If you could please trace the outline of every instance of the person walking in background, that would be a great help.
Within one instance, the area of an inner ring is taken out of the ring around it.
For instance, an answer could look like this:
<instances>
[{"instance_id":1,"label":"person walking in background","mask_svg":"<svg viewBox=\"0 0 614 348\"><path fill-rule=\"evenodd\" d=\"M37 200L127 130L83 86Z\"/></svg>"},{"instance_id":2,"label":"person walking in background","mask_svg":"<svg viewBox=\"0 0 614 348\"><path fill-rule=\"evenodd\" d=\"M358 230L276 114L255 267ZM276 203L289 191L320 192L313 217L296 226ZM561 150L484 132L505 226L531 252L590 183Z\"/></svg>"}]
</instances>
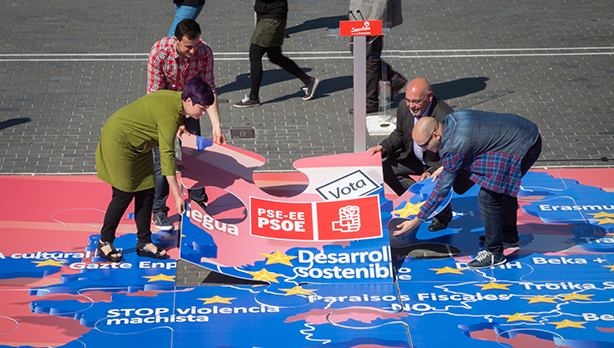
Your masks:
<instances>
[{"instance_id":1,"label":"person walking in background","mask_svg":"<svg viewBox=\"0 0 614 348\"><path fill-rule=\"evenodd\" d=\"M367 39L366 86L366 113L374 113L379 111L379 81L390 81L391 89L391 101L406 86L407 80L387 63L381 59L383 47L383 36L374 37L370 36ZM350 0L349 11L349 20L382 20L383 27L390 28L400 25L403 21L401 9L401 0ZM353 109L350 109L350 113L353 114Z\"/></svg>"},{"instance_id":2,"label":"person walking in background","mask_svg":"<svg viewBox=\"0 0 614 348\"><path fill-rule=\"evenodd\" d=\"M225 142L225 137L221 130L218 102L213 72L214 61L212 49L200 39L201 29L197 22L191 19L183 19L177 26L174 37L168 37L158 40L151 49L148 61L147 72L147 94L163 89L177 91L181 91L189 80L196 76L204 81L211 87L214 99L207 111L212 127L213 140L221 144ZM169 186L161 172L159 148L154 148L154 159L156 174L155 196L153 207L153 222L159 230L170 230L174 227L167 215L169 208L165 205L169 194ZM188 190L189 197L204 210L206 209L207 196L204 188ZM190 134L201 135L200 120L188 117L185 121L185 128Z\"/></svg>"},{"instance_id":3,"label":"person walking in background","mask_svg":"<svg viewBox=\"0 0 614 348\"><path fill-rule=\"evenodd\" d=\"M288 8L287 0L256 0L254 6L257 18L257 24L251 39L251 43L249 49L250 71L250 79L251 87L249 95L239 102L234 103L234 107L241 108L251 107L260 105L259 92L263 75L262 58L266 52L271 62L281 67L302 81L305 86L302 89L304 93L303 100L307 100L312 99L319 82L317 78L309 76L298 67L295 62L282 54L281 48L285 34Z\"/></svg>"},{"instance_id":4,"label":"person walking in background","mask_svg":"<svg viewBox=\"0 0 614 348\"><path fill-rule=\"evenodd\" d=\"M205 3L205 0L172 0L175 5L175 15L174 20L171 26L167 36L170 37L174 37L175 33L176 25L184 19L188 18L189 19L195 20L201 12L203 7Z\"/></svg>"}]
</instances>

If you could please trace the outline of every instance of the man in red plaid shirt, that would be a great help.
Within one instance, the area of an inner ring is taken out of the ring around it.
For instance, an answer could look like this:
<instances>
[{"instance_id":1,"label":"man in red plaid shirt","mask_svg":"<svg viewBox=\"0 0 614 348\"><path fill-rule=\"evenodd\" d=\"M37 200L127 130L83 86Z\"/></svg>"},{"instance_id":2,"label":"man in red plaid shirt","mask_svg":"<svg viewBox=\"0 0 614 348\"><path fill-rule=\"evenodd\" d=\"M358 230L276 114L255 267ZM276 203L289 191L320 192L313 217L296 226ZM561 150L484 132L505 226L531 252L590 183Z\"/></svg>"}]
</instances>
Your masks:
<instances>
[{"instance_id":1,"label":"man in red plaid shirt","mask_svg":"<svg viewBox=\"0 0 614 348\"><path fill-rule=\"evenodd\" d=\"M200 39L201 32L199 24L191 19L183 19L176 27L175 36L161 39L155 43L150 52L147 70L147 94L163 89L181 91L192 77L199 76L213 89L214 102L207 110L212 126L213 140L220 144L225 142L225 137L221 130L217 95L214 82L213 67L214 63L212 50L205 42ZM166 215L169 209L165 204L169 194L168 184L161 172L159 149L155 147L154 152L154 159L156 178L155 195L153 209L154 216L153 220L156 227L162 230L170 230L174 227ZM204 189L189 190L189 197L204 210L206 206L207 197ZM201 136L200 124L198 120L188 117L185 122L186 131Z\"/></svg>"},{"instance_id":2,"label":"man in red plaid shirt","mask_svg":"<svg viewBox=\"0 0 614 348\"><path fill-rule=\"evenodd\" d=\"M518 205L517 196L520 189L521 179L535 162L541 153L542 142L539 130L536 124L517 115L468 110L463 110L449 114L442 123L433 118L426 117L418 120L411 135L421 148L440 153L443 165L432 174L433 179L440 175L439 182L414 219L406 221L396 227L400 229L392 233L396 235L402 235L418 227L441 203L453 187L458 192L456 185L467 179L482 186L477 196L485 231L484 246L475 259L466 265L472 269L485 268L507 263L503 250L507 246L518 245L517 214ZM461 190L465 191L470 188L464 186Z\"/></svg>"}]
</instances>

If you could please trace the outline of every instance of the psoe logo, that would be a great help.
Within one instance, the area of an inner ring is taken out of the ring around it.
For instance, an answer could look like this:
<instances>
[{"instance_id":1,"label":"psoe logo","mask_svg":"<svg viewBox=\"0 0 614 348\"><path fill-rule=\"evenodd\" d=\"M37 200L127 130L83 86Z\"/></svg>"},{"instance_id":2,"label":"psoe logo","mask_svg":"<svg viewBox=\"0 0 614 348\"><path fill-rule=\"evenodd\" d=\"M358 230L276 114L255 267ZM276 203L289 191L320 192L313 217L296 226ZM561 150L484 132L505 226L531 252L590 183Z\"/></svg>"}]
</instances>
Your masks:
<instances>
[{"instance_id":1,"label":"psoe logo","mask_svg":"<svg viewBox=\"0 0 614 348\"><path fill-rule=\"evenodd\" d=\"M352 205L348 205L339 209L339 221L332 221L332 227L333 231L338 231L343 233L356 232L360 230L361 225L360 210L359 206Z\"/></svg>"},{"instance_id":2,"label":"psoe logo","mask_svg":"<svg viewBox=\"0 0 614 348\"><path fill-rule=\"evenodd\" d=\"M329 200L350 199L365 196L380 188L380 187L376 182L360 169L336 179L315 189L318 194L325 200Z\"/></svg>"},{"instance_id":3,"label":"psoe logo","mask_svg":"<svg viewBox=\"0 0 614 348\"><path fill-rule=\"evenodd\" d=\"M371 30L369 21L365 21L362 27L356 28L352 28L352 32L370 31Z\"/></svg>"}]
</instances>

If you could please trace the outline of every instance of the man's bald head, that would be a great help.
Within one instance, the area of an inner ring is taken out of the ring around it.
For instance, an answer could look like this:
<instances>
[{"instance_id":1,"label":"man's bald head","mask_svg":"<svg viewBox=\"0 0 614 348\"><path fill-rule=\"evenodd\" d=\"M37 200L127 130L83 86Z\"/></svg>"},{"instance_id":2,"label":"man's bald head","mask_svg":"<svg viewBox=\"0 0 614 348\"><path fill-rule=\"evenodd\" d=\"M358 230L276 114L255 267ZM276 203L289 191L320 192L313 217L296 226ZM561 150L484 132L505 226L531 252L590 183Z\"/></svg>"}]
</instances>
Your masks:
<instances>
[{"instance_id":1,"label":"man's bald head","mask_svg":"<svg viewBox=\"0 0 614 348\"><path fill-rule=\"evenodd\" d=\"M407 87L407 91L411 91L413 92L420 93L424 95L430 91L431 91L431 86L429 82L424 78L416 78L411 81L410 82Z\"/></svg>"},{"instance_id":2,"label":"man's bald head","mask_svg":"<svg viewBox=\"0 0 614 348\"><path fill-rule=\"evenodd\" d=\"M434 152L438 152L441 144L442 134L443 130L441 124L435 118L431 117L421 117L415 125L412 132L412 137L415 142L422 148Z\"/></svg>"},{"instance_id":3,"label":"man's bald head","mask_svg":"<svg viewBox=\"0 0 614 348\"><path fill-rule=\"evenodd\" d=\"M417 130L422 133L429 133L429 134L435 129L436 129L438 122L435 118L431 117L424 117L419 120L418 121L414 127L414 130Z\"/></svg>"},{"instance_id":4,"label":"man's bald head","mask_svg":"<svg viewBox=\"0 0 614 348\"><path fill-rule=\"evenodd\" d=\"M408 84L405 95L405 101L413 116L422 116L426 112L428 108L431 103L433 96L430 83L424 78L415 78Z\"/></svg>"}]
</instances>

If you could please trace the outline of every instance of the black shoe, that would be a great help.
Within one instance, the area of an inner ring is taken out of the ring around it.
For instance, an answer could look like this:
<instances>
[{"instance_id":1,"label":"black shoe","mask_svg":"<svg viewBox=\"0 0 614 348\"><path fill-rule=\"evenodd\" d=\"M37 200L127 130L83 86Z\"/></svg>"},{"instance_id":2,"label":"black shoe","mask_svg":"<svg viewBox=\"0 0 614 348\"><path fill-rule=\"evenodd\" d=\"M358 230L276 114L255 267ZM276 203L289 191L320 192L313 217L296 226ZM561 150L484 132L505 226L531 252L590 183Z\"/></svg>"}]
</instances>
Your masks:
<instances>
[{"instance_id":1,"label":"black shoe","mask_svg":"<svg viewBox=\"0 0 614 348\"><path fill-rule=\"evenodd\" d=\"M203 211L206 212L207 205L204 201L202 202L196 202L198 206L200 206Z\"/></svg>"},{"instance_id":2,"label":"black shoe","mask_svg":"<svg viewBox=\"0 0 614 348\"><path fill-rule=\"evenodd\" d=\"M379 111L379 107L377 106L367 106L366 108L366 112L367 114L371 113L375 113ZM354 109L349 109L349 113L352 114L354 114Z\"/></svg>"},{"instance_id":3,"label":"black shoe","mask_svg":"<svg viewBox=\"0 0 614 348\"><path fill-rule=\"evenodd\" d=\"M448 223L447 222L445 223L435 218L434 217L433 221L428 228L428 232L429 231L433 232L442 230L446 228L447 228Z\"/></svg>"},{"instance_id":4,"label":"black shoe","mask_svg":"<svg viewBox=\"0 0 614 348\"><path fill-rule=\"evenodd\" d=\"M233 104L234 107L239 108L245 108L249 107L258 106L260 105L259 99L253 100L250 99L249 96L245 95L245 98L241 101Z\"/></svg>"},{"instance_id":5,"label":"black shoe","mask_svg":"<svg viewBox=\"0 0 614 348\"><path fill-rule=\"evenodd\" d=\"M196 203L197 205L201 207L202 210L206 212L206 210L208 199L205 188L203 187L204 188L194 189L190 189L188 193L190 193L188 195L192 202Z\"/></svg>"},{"instance_id":6,"label":"black shoe","mask_svg":"<svg viewBox=\"0 0 614 348\"><path fill-rule=\"evenodd\" d=\"M137 244L136 252L137 250L137 255L141 257L148 257L156 259L168 259L169 255L166 253L162 254L163 250L156 246L156 250L157 249L155 253L143 248L147 245L147 244L139 242Z\"/></svg>"},{"instance_id":7,"label":"black shoe","mask_svg":"<svg viewBox=\"0 0 614 348\"><path fill-rule=\"evenodd\" d=\"M498 255L491 252L487 250L483 250L478 253L475 259L467 264L468 268L472 269L476 269L487 268L503 264L507 262L507 260L503 254Z\"/></svg>"},{"instance_id":8,"label":"black shoe","mask_svg":"<svg viewBox=\"0 0 614 348\"><path fill-rule=\"evenodd\" d=\"M519 240L511 242L507 242L505 240L502 244L505 249L514 248L519 248ZM479 241L483 243L485 242L485 237L486 236L482 235L480 236L479 237Z\"/></svg>"},{"instance_id":9,"label":"black shoe","mask_svg":"<svg viewBox=\"0 0 614 348\"><path fill-rule=\"evenodd\" d=\"M403 78L399 83L392 85L391 86L391 97L390 101L394 101L395 98L402 89L404 88L408 81L407 80Z\"/></svg>"},{"instance_id":10,"label":"black shoe","mask_svg":"<svg viewBox=\"0 0 614 348\"><path fill-rule=\"evenodd\" d=\"M173 229L173 225L168 218L166 212L163 211L161 212L154 213L153 220L154 225L160 230L165 231L169 231Z\"/></svg>"},{"instance_id":11,"label":"black shoe","mask_svg":"<svg viewBox=\"0 0 614 348\"><path fill-rule=\"evenodd\" d=\"M97 253L99 257L111 262L118 262L122 260L123 256L119 253L111 242L104 242L99 240L97 247ZM105 246L110 246L111 250L109 253L105 254L101 248ZM114 255L116 256L111 256Z\"/></svg>"},{"instance_id":12,"label":"black shoe","mask_svg":"<svg viewBox=\"0 0 614 348\"><path fill-rule=\"evenodd\" d=\"M312 77L310 83L301 89L305 92L305 96L301 98L304 100L309 100L313 98L316 89L319 83L318 79Z\"/></svg>"}]
</instances>

